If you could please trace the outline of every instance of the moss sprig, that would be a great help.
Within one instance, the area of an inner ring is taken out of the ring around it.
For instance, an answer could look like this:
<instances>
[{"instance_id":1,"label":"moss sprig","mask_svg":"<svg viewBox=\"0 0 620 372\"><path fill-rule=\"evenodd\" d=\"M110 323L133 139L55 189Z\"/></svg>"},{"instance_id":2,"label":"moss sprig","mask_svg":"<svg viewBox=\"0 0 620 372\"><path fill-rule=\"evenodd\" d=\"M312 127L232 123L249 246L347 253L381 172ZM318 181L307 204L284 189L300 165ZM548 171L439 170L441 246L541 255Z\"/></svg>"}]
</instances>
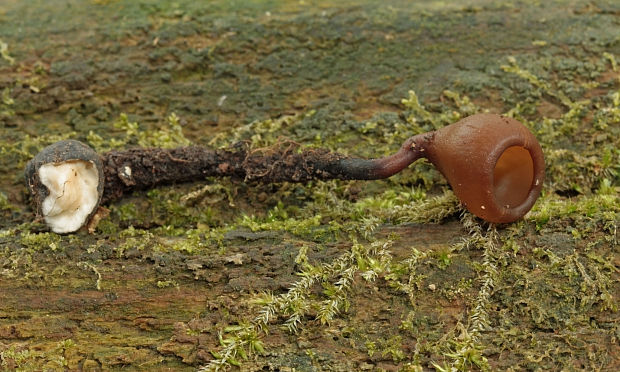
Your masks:
<instances>
[{"instance_id":1,"label":"moss sprig","mask_svg":"<svg viewBox=\"0 0 620 372\"><path fill-rule=\"evenodd\" d=\"M199 371L218 371L239 364L239 358L246 359L249 354L263 352L260 335L267 332L270 324L280 318L285 319L283 325L290 333L297 333L310 310L316 312L316 319L323 324L328 323L341 312L347 312L349 301L348 296L357 275L360 274L366 280L372 280L388 269L391 256L388 251L392 241L375 241L369 244L353 243L350 250L342 254L331 262L314 265L310 264L304 257L308 247L301 246L297 259L304 268L297 274L301 279L292 284L288 291L279 295L268 293L259 294L252 302L260 307L255 318L241 322L236 326L225 328L226 338L220 333L219 339L222 349L211 352L215 358ZM324 288L322 300L314 298L313 288L319 284Z\"/></svg>"}]
</instances>

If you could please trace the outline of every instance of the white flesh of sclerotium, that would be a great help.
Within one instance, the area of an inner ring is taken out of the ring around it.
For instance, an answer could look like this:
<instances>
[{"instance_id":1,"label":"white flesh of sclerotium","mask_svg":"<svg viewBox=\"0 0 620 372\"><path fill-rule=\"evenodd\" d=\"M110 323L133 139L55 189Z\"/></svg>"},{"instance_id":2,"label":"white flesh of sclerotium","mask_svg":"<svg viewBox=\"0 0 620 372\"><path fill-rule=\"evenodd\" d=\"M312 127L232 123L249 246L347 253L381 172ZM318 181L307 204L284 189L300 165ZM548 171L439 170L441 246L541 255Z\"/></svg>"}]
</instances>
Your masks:
<instances>
[{"instance_id":1,"label":"white flesh of sclerotium","mask_svg":"<svg viewBox=\"0 0 620 372\"><path fill-rule=\"evenodd\" d=\"M98 172L95 166L90 162L76 160L59 163L50 163L40 166L38 171L41 182L48 188L49 194L42 203L42 213L47 224L55 233L67 233L76 231L82 226L98 202Z\"/></svg>"}]
</instances>

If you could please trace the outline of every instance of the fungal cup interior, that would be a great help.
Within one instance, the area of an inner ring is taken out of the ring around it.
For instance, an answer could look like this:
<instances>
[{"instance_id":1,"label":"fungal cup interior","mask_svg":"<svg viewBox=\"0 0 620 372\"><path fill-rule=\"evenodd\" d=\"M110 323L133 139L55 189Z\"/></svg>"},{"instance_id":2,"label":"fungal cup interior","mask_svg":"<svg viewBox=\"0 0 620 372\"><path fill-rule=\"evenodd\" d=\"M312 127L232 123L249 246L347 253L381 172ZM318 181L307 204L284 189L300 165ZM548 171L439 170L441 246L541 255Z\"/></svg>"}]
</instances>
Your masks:
<instances>
[{"instance_id":1,"label":"fungal cup interior","mask_svg":"<svg viewBox=\"0 0 620 372\"><path fill-rule=\"evenodd\" d=\"M98 171L92 162L73 160L60 163L48 163L41 166L38 171L41 182L48 188L49 194L42 203L41 210L46 222L55 233L63 233L75 231L82 226L98 203Z\"/></svg>"},{"instance_id":2,"label":"fungal cup interior","mask_svg":"<svg viewBox=\"0 0 620 372\"><path fill-rule=\"evenodd\" d=\"M516 207L522 204L527 198L532 188L534 176L534 165L531 154L526 148L519 146L510 146L502 153L498 159L494 169L494 196L498 205L510 208Z\"/></svg>"}]
</instances>

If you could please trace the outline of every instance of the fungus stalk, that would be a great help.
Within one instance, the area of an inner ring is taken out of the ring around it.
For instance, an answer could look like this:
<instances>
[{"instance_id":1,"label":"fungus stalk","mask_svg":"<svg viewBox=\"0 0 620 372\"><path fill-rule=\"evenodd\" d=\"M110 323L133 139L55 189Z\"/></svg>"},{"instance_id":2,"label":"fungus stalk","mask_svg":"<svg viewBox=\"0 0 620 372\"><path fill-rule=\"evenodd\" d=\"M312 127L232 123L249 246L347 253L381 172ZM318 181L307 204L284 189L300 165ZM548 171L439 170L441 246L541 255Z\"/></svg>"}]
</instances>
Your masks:
<instances>
[{"instance_id":1,"label":"fungus stalk","mask_svg":"<svg viewBox=\"0 0 620 372\"><path fill-rule=\"evenodd\" d=\"M492 114L477 114L436 131L414 136L406 140L397 153L386 157L374 159L353 158L321 149L305 149L300 152L297 145L287 141L274 148L251 150L243 142L230 148L216 150L200 147L182 147L174 149L142 148L110 152L99 155L87 146L77 141L63 141L50 145L29 162L26 169L26 178L37 213L43 217L53 231L63 233L76 231L93 217L100 202L108 203L134 190L151 188L159 185L204 180L207 176L228 177L246 182L305 182L316 179L369 180L387 178L399 172L418 159L424 157L434 164L447 179L459 199L474 214L490 222L503 223L515 221L529 211L540 193L544 176L544 162L540 146L533 135L520 123L514 119Z\"/></svg>"}]
</instances>

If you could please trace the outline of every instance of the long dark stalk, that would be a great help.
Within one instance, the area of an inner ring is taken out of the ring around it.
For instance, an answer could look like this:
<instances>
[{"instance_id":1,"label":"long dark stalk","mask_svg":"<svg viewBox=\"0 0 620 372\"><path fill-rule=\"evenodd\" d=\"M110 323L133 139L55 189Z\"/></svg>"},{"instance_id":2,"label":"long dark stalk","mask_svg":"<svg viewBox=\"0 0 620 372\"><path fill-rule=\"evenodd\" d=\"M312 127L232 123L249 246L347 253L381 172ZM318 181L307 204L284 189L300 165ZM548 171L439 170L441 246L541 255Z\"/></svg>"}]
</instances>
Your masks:
<instances>
[{"instance_id":1,"label":"long dark stalk","mask_svg":"<svg viewBox=\"0 0 620 372\"><path fill-rule=\"evenodd\" d=\"M109 152L102 155L103 169L105 176L104 192L102 201L106 202L122 197L125 193L138 189L147 189L158 185L201 180L210 176L225 176L248 182L272 183L277 182L304 182L315 179L369 180L387 178L399 172L424 154L424 146L428 141L429 134L410 137L394 155L376 159L367 159L353 158L323 149L306 149L299 151L299 145L289 141L266 149L251 150L246 144L241 143L231 149L215 150L199 147L184 147L172 149L145 148Z\"/></svg>"}]
</instances>

